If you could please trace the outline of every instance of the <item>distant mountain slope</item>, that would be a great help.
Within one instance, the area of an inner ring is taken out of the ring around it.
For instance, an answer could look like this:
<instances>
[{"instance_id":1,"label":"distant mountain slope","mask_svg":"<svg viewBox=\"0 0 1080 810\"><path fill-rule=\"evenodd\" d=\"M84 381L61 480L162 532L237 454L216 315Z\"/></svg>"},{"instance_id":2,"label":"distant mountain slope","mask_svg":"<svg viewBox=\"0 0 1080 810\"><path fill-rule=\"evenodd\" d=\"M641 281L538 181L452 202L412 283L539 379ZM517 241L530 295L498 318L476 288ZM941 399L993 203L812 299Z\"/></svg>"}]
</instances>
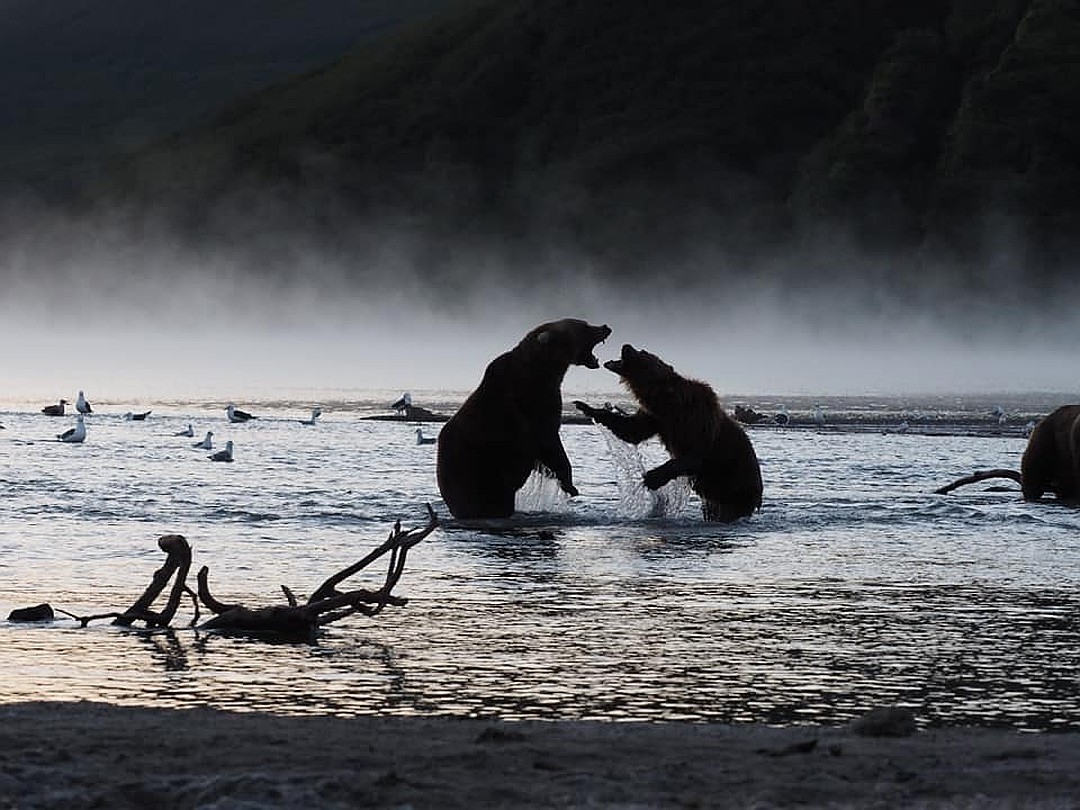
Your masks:
<instances>
[{"instance_id":1,"label":"distant mountain slope","mask_svg":"<svg viewBox=\"0 0 1080 810\"><path fill-rule=\"evenodd\" d=\"M355 210L396 210L462 232L555 236L600 254L624 257L705 239L736 253L840 231L868 250L923 246L975 249L1002 218L1028 242L1032 262L1053 264L1070 246L1080 211L1080 4L1074 0L722 0L714 3L657 3L644 0L472 0L359 50L328 68L261 92L210 125L141 154L110 179L114 191L174 195L202 205L246 187L274 187L285 199L327 194Z\"/></svg>"},{"instance_id":2,"label":"distant mountain slope","mask_svg":"<svg viewBox=\"0 0 1080 810\"><path fill-rule=\"evenodd\" d=\"M376 33L446 4L446 0L319 0L308 4L285 0L190 0L181 4L125 0L1 0L0 5L0 72L4 87L0 99L0 184L47 182L63 171L100 161L103 155L120 154L181 129L190 129L229 103L270 83L332 61Z\"/></svg>"}]
</instances>

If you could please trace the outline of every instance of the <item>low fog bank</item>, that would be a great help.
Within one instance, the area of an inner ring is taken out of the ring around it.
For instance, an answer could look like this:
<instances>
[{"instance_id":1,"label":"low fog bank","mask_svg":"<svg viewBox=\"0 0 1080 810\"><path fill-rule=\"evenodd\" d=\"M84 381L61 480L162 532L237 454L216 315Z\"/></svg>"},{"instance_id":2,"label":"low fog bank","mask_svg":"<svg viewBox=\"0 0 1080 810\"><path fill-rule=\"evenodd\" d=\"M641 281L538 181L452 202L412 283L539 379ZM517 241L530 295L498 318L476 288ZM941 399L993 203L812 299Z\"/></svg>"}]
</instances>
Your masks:
<instances>
[{"instance_id":1,"label":"low fog bank","mask_svg":"<svg viewBox=\"0 0 1080 810\"><path fill-rule=\"evenodd\" d=\"M512 252L468 240L420 237L399 223L357 222L351 237L336 243L283 233L225 245L178 237L158 224L36 217L33 226L8 228L2 242L0 335L4 348L4 399L52 400L82 389L107 399L287 397L318 400L332 389L471 390L488 362L538 323L566 316L611 325L614 336L597 351L601 359L616 356L623 341L657 352L684 374L707 380L722 394L819 394L1080 391L1074 344L1079 325L1073 288L1033 289L1027 273L1003 251L986 263L936 270L924 255L915 274L902 258L870 260L836 242L802 250L764 251L758 261L734 260L705 246L631 274L598 263L560 242ZM564 389L582 393L618 391L617 380L607 372L574 368Z\"/></svg>"}]
</instances>

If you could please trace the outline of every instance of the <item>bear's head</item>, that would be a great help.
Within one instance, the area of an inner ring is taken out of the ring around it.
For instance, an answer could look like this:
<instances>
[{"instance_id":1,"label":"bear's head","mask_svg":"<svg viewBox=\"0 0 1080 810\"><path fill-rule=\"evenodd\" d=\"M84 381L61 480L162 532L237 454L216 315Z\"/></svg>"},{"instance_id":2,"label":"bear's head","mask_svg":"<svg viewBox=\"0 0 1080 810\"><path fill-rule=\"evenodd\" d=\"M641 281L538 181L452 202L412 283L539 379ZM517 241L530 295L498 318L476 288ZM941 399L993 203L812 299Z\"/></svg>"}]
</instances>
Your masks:
<instances>
[{"instance_id":1,"label":"bear's head","mask_svg":"<svg viewBox=\"0 0 1080 810\"><path fill-rule=\"evenodd\" d=\"M607 325L594 326L582 320L569 318L543 324L532 330L523 340L520 345L530 350L539 352L553 364L566 368L570 365L578 365L593 369L599 368L599 361L594 352L596 345L605 340L612 332Z\"/></svg>"},{"instance_id":2,"label":"bear's head","mask_svg":"<svg viewBox=\"0 0 1080 810\"><path fill-rule=\"evenodd\" d=\"M624 344L619 359L611 360L604 363L605 368L619 375L623 383L634 395L638 402L648 410L655 411L675 393L682 378L671 366L652 353L636 349L631 344Z\"/></svg>"}]
</instances>

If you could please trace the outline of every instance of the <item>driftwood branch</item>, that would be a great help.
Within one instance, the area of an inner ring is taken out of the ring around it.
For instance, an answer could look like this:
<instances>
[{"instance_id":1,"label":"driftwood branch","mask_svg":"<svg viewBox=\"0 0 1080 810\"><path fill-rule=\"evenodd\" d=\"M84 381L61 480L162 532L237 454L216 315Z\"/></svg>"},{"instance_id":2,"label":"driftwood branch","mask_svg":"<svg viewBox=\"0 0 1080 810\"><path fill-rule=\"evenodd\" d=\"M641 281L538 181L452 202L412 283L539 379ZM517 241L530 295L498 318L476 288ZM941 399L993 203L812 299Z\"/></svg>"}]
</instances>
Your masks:
<instances>
[{"instance_id":1,"label":"driftwood branch","mask_svg":"<svg viewBox=\"0 0 1080 810\"><path fill-rule=\"evenodd\" d=\"M139 599L129 608L113 620L114 625L129 626L136 620L141 620L152 626L168 627L178 607L186 586L186 577L192 561L192 550L183 535L173 534L160 537L157 545L168 554L165 564L154 574L150 584ZM173 576L175 572L176 577L165 607L160 613L155 613L149 609Z\"/></svg>"},{"instance_id":2,"label":"driftwood branch","mask_svg":"<svg viewBox=\"0 0 1080 810\"><path fill-rule=\"evenodd\" d=\"M358 562L340 571L325 581L309 598L309 604L326 598L336 593L336 586L346 579L356 574L389 551L396 553L399 549L404 552L410 549L431 533L438 524L437 517L430 504L425 504L429 521L425 527L401 532L400 520L396 522L393 530L386 541Z\"/></svg>"},{"instance_id":3,"label":"driftwood branch","mask_svg":"<svg viewBox=\"0 0 1080 810\"><path fill-rule=\"evenodd\" d=\"M368 616L375 616L388 605L400 606L406 604L406 599L392 595L392 590L402 575L408 551L433 531L438 525L437 517L431 506L427 504L428 522L423 528L402 531L399 520L386 541L356 563L343 569L327 579L304 604L299 604L291 590L283 586L288 604L256 608L224 603L214 597L209 589L207 568L203 566L198 575L200 600L216 615L203 624L201 628L250 635L270 635L299 639L313 637L318 628L358 612ZM377 589L357 589L342 593L337 586L388 553L390 559L383 585Z\"/></svg>"},{"instance_id":4,"label":"driftwood branch","mask_svg":"<svg viewBox=\"0 0 1080 810\"><path fill-rule=\"evenodd\" d=\"M422 528L403 530L398 520L386 541L356 563L341 570L326 580L305 603L301 604L287 585L282 587L287 604L250 609L240 604L225 603L214 597L209 588L209 569L204 565L197 574L197 592L186 583L192 560L192 548L182 535L165 535L158 540L158 545L167 555L166 563L154 573L150 583L141 596L126 610L80 616L58 609L84 627L94 620L111 619L118 626L130 626L137 621L144 622L148 628L169 627L185 594L192 598L194 615L189 626L250 635L305 639L313 637L318 627L356 613L374 616L388 605L403 606L407 600L392 593L403 573L408 551L431 533L438 525L437 516L429 503L426 507L429 522ZM388 554L388 565L381 587L339 592L339 584ZM171 581L172 585L164 607L158 612L152 606ZM198 626L201 602L214 616Z\"/></svg>"},{"instance_id":5,"label":"driftwood branch","mask_svg":"<svg viewBox=\"0 0 1080 810\"><path fill-rule=\"evenodd\" d=\"M1000 468L982 471L977 471L970 475L958 479L934 491L934 494L947 494L962 486L991 479L1000 478L1010 479L1018 483L1022 483L1021 474L1017 471L1009 469Z\"/></svg>"}]
</instances>

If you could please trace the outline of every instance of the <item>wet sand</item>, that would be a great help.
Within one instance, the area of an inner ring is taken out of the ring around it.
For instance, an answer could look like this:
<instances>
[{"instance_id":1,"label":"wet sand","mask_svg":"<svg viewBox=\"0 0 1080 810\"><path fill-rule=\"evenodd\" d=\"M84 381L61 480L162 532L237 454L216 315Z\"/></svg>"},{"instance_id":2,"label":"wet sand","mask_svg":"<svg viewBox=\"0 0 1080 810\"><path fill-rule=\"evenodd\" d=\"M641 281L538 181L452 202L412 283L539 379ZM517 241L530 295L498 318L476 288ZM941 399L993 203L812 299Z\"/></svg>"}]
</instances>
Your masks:
<instances>
[{"instance_id":1,"label":"wet sand","mask_svg":"<svg viewBox=\"0 0 1080 810\"><path fill-rule=\"evenodd\" d=\"M0 706L0 808L443 808L530 807L677 808L685 807L972 808L1063 808L1080 806L1080 734L1021 734L1005 730L959 729L913 731L902 722L833 728L810 726L783 728L675 723L549 722L516 723L442 718L377 718L286 717L208 710L159 710L86 703L30 703Z\"/></svg>"}]
</instances>

